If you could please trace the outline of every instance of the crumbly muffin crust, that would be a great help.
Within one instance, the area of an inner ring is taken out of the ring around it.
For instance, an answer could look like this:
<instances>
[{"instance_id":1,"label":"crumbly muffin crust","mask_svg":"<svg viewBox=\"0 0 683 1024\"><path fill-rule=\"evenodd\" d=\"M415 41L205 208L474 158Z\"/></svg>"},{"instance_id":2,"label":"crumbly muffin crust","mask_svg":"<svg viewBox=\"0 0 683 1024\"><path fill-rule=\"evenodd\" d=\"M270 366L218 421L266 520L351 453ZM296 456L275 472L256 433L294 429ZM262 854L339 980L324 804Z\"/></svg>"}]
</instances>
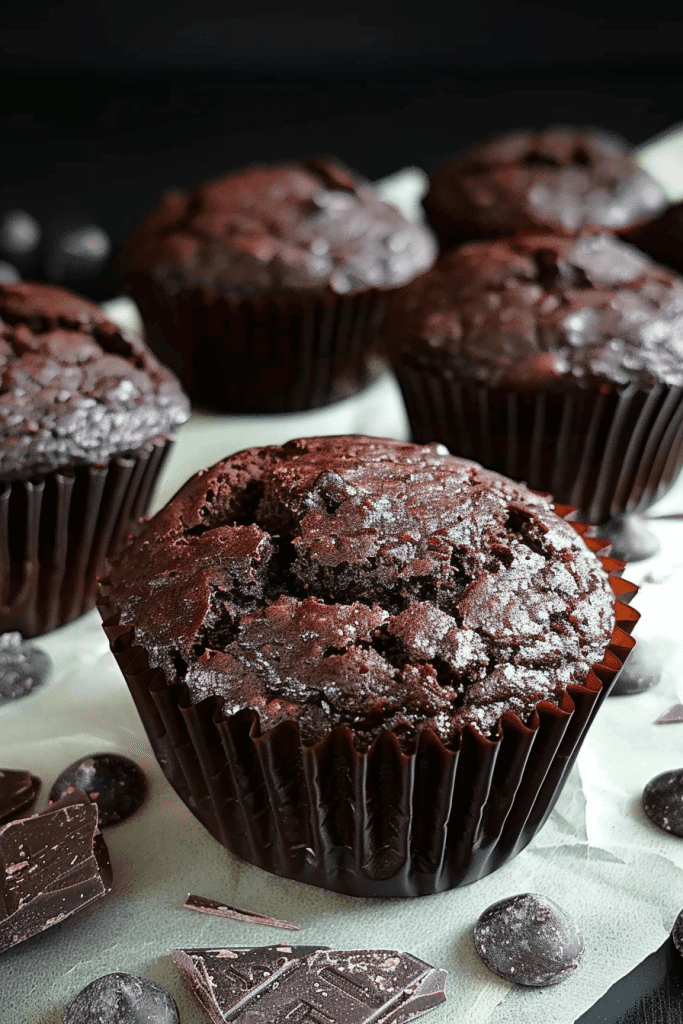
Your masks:
<instances>
[{"instance_id":1,"label":"crumbly muffin crust","mask_svg":"<svg viewBox=\"0 0 683 1024\"><path fill-rule=\"evenodd\" d=\"M134 295L136 274L151 275L171 293L193 287L234 299L293 293L350 295L371 288L393 288L404 284L433 263L437 249L431 231L406 219L398 210L383 200L364 180L331 158L322 157L300 162L253 166L213 179L189 191L169 191L131 236L125 255L125 272Z\"/></svg>"},{"instance_id":2,"label":"crumbly muffin crust","mask_svg":"<svg viewBox=\"0 0 683 1024\"><path fill-rule=\"evenodd\" d=\"M442 256L434 267L392 297L384 330L389 344L403 361L440 368L440 372L497 387L558 389L596 387L611 389L632 383L649 390L656 383L683 385L683 279L657 265L633 247L608 234L590 234L574 239L531 235L495 241L469 243Z\"/></svg>"},{"instance_id":3,"label":"crumbly muffin crust","mask_svg":"<svg viewBox=\"0 0 683 1024\"><path fill-rule=\"evenodd\" d=\"M423 206L444 248L466 240L528 232L546 231L570 237L587 226L600 226L615 230L648 219L666 207L666 197L658 183L636 165L625 142L596 129L552 126L543 129L513 132L476 144L433 171Z\"/></svg>"},{"instance_id":4,"label":"crumbly muffin crust","mask_svg":"<svg viewBox=\"0 0 683 1024\"><path fill-rule=\"evenodd\" d=\"M189 416L189 404L175 377L160 364L139 338L124 331L106 318L99 307L62 289L42 284L22 283L0 286L0 482L109 460L113 455L132 450L154 438L171 432Z\"/></svg>"},{"instance_id":5,"label":"crumbly muffin crust","mask_svg":"<svg viewBox=\"0 0 683 1024\"><path fill-rule=\"evenodd\" d=\"M422 446L355 436L293 440L284 446L245 450L193 477L116 558L104 583L108 602L135 631L135 642L146 649L151 664L184 681L192 703L211 695L221 696L226 717L247 707L257 710L262 730L295 718L305 743L314 743L340 722L350 727L361 749L383 729L392 728L407 751L422 728L432 728L448 744L468 722L489 737L497 735L502 714L508 709L529 723L539 700L558 701L568 683L584 683L591 665L601 660L614 626L614 600L608 577L596 557L542 497L473 463L450 456L441 445Z\"/></svg>"}]
</instances>

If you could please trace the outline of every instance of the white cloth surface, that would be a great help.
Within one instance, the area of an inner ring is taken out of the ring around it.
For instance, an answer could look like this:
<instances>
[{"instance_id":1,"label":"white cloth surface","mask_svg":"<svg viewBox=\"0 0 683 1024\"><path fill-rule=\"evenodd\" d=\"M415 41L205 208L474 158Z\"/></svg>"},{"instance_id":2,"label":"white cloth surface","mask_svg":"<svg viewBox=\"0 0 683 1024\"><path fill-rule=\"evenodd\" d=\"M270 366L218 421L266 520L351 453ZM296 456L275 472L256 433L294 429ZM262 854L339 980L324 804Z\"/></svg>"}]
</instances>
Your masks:
<instances>
[{"instance_id":1,"label":"white cloth surface","mask_svg":"<svg viewBox=\"0 0 683 1024\"><path fill-rule=\"evenodd\" d=\"M634 604L643 613L635 636L658 644L665 656L665 671L657 687L640 695L608 699L598 715L550 820L524 852L491 876L465 888L413 901L358 900L273 877L232 857L196 821L165 780L153 756L131 698L111 654L95 612L36 641L51 655L55 668L48 682L32 695L0 708L0 767L29 769L44 780L37 808L43 810L53 780L70 762L96 751L120 751L134 758L148 774L152 792L136 816L105 831L114 871L113 893L66 921L0 955L0 1023L5 1024L60 1024L66 1004L88 983L106 972L125 971L153 978L169 990L178 1003L183 1024L206 1024L206 1016L188 993L168 954L173 947L277 944L282 941L346 948L391 948L407 950L449 971L448 1002L425 1018L432 1024L572 1024L603 992L663 942L683 904L683 840L663 833L646 820L639 803L644 785L656 774L683 766L683 724L655 725L654 720L674 702L683 702L683 634L680 615L683 578L683 520L655 519L651 526L663 544L660 554L626 572L642 589ZM159 507L191 473L246 445L281 442L295 436L351 432L407 437L407 422L395 382L388 374L360 395L328 409L276 417L228 417L196 413L182 430L157 491L154 507ZM490 973L475 954L470 933L478 915L494 901L527 891L542 893L566 908L585 937L586 951L582 966L563 984L546 990L510 986ZM197 914L181 908L188 891L300 924L299 934ZM393 177L386 190L414 208L423 178L409 171ZM683 511L682 479L654 512ZM121 299L111 312L125 319L132 311Z\"/></svg>"}]
</instances>

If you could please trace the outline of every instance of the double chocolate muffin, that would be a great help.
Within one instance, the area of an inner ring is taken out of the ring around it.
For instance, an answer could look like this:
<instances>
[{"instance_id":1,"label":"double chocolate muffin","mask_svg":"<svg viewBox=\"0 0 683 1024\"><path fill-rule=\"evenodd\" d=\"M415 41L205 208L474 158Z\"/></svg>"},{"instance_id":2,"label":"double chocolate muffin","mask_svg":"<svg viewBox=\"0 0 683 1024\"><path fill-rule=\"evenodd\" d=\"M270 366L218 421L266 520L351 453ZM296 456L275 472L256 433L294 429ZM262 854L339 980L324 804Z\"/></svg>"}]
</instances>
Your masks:
<instances>
[{"instance_id":1,"label":"double chocolate muffin","mask_svg":"<svg viewBox=\"0 0 683 1024\"><path fill-rule=\"evenodd\" d=\"M383 201L364 179L327 157L299 162L252 166L207 182L187 192L168 192L131 236L124 257L125 280L142 313L150 344L177 373L195 402L230 412L275 412L320 406L358 391L383 365L380 351L372 347L383 316L385 293L409 281L433 263L437 249L430 231L409 221L395 208Z\"/></svg>"},{"instance_id":2,"label":"double chocolate muffin","mask_svg":"<svg viewBox=\"0 0 683 1024\"><path fill-rule=\"evenodd\" d=\"M195 476L115 559L102 586L104 623L163 767L187 804L230 850L272 871L350 892L404 895L448 887L485 873L519 843L542 782L546 796L537 810L536 826L549 808L603 687L592 670L597 666L612 679L620 663L612 654L617 615L609 575L572 526L557 515L547 500L442 448L359 437L298 439L282 447L248 449ZM520 814L510 817L499 854L476 855L479 843L500 840L514 801ZM564 753L551 771L561 733ZM443 848L446 821L453 850ZM499 780L489 792L495 763Z\"/></svg>"},{"instance_id":3,"label":"double chocolate muffin","mask_svg":"<svg viewBox=\"0 0 683 1024\"><path fill-rule=\"evenodd\" d=\"M597 129L552 125L544 129L512 132L474 145L433 171L423 206L444 250L467 240L534 232L574 236L587 227L596 226L612 230L623 229L650 219L666 207L667 199L659 184L635 163L625 142Z\"/></svg>"},{"instance_id":4,"label":"double chocolate muffin","mask_svg":"<svg viewBox=\"0 0 683 1024\"><path fill-rule=\"evenodd\" d=\"M433 269L394 296L386 326L415 441L442 441L452 452L477 460L579 508L580 517L597 524L618 513L648 507L672 480L683 462L683 280L612 235L598 234L571 239L536 235L467 244L443 256Z\"/></svg>"},{"instance_id":5,"label":"double chocolate muffin","mask_svg":"<svg viewBox=\"0 0 683 1024\"><path fill-rule=\"evenodd\" d=\"M189 416L188 402L173 375L163 368L138 337L123 332L92 303L52 286L22 283L0 286L0 632L19 629L26 637L42 633L82 613L94 604L96 573L146 508L151 491L176 427Z\"/></svg>"}]
</instances>

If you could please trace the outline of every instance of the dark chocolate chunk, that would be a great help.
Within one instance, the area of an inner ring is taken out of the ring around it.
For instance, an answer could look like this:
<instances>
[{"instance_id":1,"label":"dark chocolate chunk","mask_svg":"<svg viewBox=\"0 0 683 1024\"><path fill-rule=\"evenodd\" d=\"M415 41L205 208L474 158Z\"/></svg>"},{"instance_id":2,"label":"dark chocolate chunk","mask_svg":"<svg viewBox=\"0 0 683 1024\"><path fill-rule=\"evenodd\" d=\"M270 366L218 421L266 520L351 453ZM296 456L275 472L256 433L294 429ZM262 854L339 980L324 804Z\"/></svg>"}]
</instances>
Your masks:
<instances>
[{"instance_id":1,"label":"dark chocolate chunk","mask_svg":"<svg viewBox=\"0 0 683 1024\"><path fill-rule=\"evenodd\" d=\"M671 935L675 947L679 954L683 957L683 909L679 914L674 924Z\"/></svg>"},{"instance_id":2,"label":"dark chocolate chunk","mask_svg":"<svg viewBox=\"0 0 683 1024\"><path fill-rule=\"evenodd\" d=\"M193 894L189 894L184 904L184 908L216 916L290 930L300 930L298 925L251 911L233 907L210 899Z\"/></svg>"},{"instance_id":3,"label":"dark chocolate chunk","mask_svg":"<svg viewBox=\"0 0 683 1024\"><path fill-rule=\"evenodd\" d=\"M520 894L493 904L482 913L474 928L474 942L476 951L490 970L509 981L528 986L546 987L561 982L578 967L584 953L584 943L572 920L562 908L546 897L536 894Z\"/></svg>"},{"instance_id":4,"label":"dark chocolate chunk","mask_svg":"<svg viewBox=\"0 0 683 1024\"><path fill-rule=\"evenodd\" d=\"M82 791L74 791L41 814L11 822L0 827L0 951L25 940L64 920L110 890L112 878L108 852L97 826L97 809Z\"/></svg>"},{"instance_id":5,"label":"dark chocolate chunk","mask_svg":"<svg viewBox=\"0 0 683 1024\"><path fill-rule=\"evenodd\" d=\"M89 755L75 762L63 771L53 785L49 797L50 801L54 801L74 789L83 789L98 807L100 828L117 823L131 816L143 803L147 793L147 779L141 768L132 760L122 755L107 752Z\"/></svg>"},{"instance_id":6,"label":"dark chocolate chunk","mask_svg":"<svg viewBox=\"0 0 683 1024\"><path fill-rule=\"evenodd\" d=\"M587 1011L574 1024L683 1024L683 972L678 954L671 939L667 938L665 942L626 975L620 979Z\"/></svg>"},{"instance_id":7,"label":"dark chocolate chunk","mask_svg":"<svg viewBox=\"0 0 683 1024\"><path fill-rule=\"evenodd\" d=\"M683 704L678 703L673 705L655 720L655 724L662 724L683 723Z\"/></svg>"},{"instance_id":8,"label":"dark chocolate chunk","mask_svg":"<svg viewBox=\"0 0 683 1024\"><path fill-rule=\"evenodd\" d=\"M69 1005L62 1024L181 1024L177 1004L167 990L157 983L148 979L125 973L114 973L98 978L83 989Z\"/></svg>"},{"instance_id":9,"label":"dark chocolate chunk","mask_svg":"<svg viewBox=\"0 0 683 1024\"><path fill-rule=\"evenodd\" d=\"M313 947L284 946L213 950L197 949L173 950L173 959L214 1024L246 1024L257 1019L272 1024L310 1021L319 1024L400 1024L412 1020L445 1001L446 971L434 968L410 954L387 950L334 951Z\"/></svg>"},{"instance_id":10,"label":"dark chocolate chunk","mask_svg":"<svg viewBox=\"0 0 683 1024\"><path fill-rule=\"evenodd\" d=\"M20 813L30 810L36 800L41 784L40 779L23 770L0 770L0 824L7 822L17 817Z\"/></svg>"},{"instance_id":11,"label":"dark chocolate chunk","mask_svg":"<svg viewBox=\"0 0 683 1024\"><path fill-rule=\"evenodd\" d=\"M676 836L683 837L683 768L663 773L651 780L646 786L643 793L643 809L650 820L660 828Z\"/></svg>"},{"instance_id":12,"label":"dark chocolate chunk","mask_svg":"<svg viewBox=\"0 0 683 1024\"><path fill-rule=\"evenodd\" d=\"M611 556L629 563L641 561L650 558L659 552L661 545L654 533L650 530L642 517L630 513L626 513L614 517L599 527L598 532L600 537L610 541L612 545Z\"/></svg>"},{"instance_id":13,"label":"dark chocolate chunk","mask_svg":"<svg viewBox=\"0 0 683 1024\"><path fill-rule=\"evenodd\" d=\"M25 696L44 682L51 668L51 662L47 654L40 648L23 640L19 632L10 632L0 635L0 701L17 699Z\"/></svg>"},{"instance_id":14,"label":"dark chocolate chunk","mask_svg":"<svg viewBox=\"0 0 683 1024\"><path fill-rule=\"evenodd\" d=\"M638 639L636 645L619 674L610 692L610 696L618 696L631 695L643 692L657 684L660 680L663 666L661 654L654 644L646 640Z\"/></svg>"}]
</instances>

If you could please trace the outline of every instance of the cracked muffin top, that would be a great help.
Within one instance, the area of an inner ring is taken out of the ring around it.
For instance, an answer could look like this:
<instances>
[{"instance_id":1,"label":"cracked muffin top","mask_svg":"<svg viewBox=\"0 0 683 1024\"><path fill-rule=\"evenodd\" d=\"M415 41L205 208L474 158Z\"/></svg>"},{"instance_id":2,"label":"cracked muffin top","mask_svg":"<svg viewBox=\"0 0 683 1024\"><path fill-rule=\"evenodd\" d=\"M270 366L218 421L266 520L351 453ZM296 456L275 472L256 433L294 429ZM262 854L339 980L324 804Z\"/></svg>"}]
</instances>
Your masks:
<instances>
[{"instance_id":1,"label":"cracked muffin top","mask_svg":"<svg viewBox=\"0 0 683 1024\"><path fill-rule=\"evenodd\" d=\"M497 387L560 389L598 386L608 390L631 383L648 390L656 384L683 385L683 278L657 265L637 249L608 234L587 235L574 239L532 235L495 241L469 243L442 256L432 269L391 297L384 329L391 348L404 360Z\"/></svg>"},{"instance_id":2,"label":"cracked muffin top","mask_svg":"<svg viewBox=\"0 0 683 1024\"><path fill-rule=\"evenodd\" d=\"M35 283L0 285L0 482L106 461L114 455L129 451L158 436L171 432L189 416L189 404L175 377L160 364L138 337L122 330L105 316L99 306L59 288Z\"/></svg>"},{"instance_id":3,"label":"cracked muffin top","mask_svg":"<svg viewBox=\"0 0 683 1024\"><path fill-rule=\"evenodd\" d=\"M192 190L168 192L134 232L125 250L125 275L134 294L136 274L149 275L171 292L194 287L235 299L290 293L325 294L352 294L372 288L396 288L431 266L436 256L436 243L429 229L409 221L356 174L330 158L322 157L299 162L251 166L203 183Z\"/></svg>"},{"instance_id":4,"label":"cracked muffin top","mask_svg":"<svg viewBox=\"0 0 683 1024\"><path fill-rule=\"evenodd\" d=\"M510 710L529 723L539 700L558 702L568 683L584 683L591 665L601 661L614 627L614 599L609 580L598 559L545 499L506 478L448 454L441 445L422 446L381 439L353 436L299 439L280 446L247 449L194 476L115 559L103 584L104 599L135 632L135 642L146 649L151 664L184 681L193 704L212 694L222 698L224 715L255 708L263 730L287 720L297 719L304 742L313 744L337 724L347 724L362 749L384 728L393 729L407 751L422 728L431 728L448 744L468 722L486 736L496 736L502 714Z\"/></svg>"},{"instance_id":5,"label":"cracked muffin top","mask_svg":"<svg viewBox=\"0 0 683 1024\"><path fill-rule=\"evenodd\" d=\"M598 129L551 126L543 129L512 132L484 141L466 150L432 172L423 207L444 249L467 240L532 232L549 232L571 237L590 225L616 230L651 218L667 206L667 198L658 183L636 165L625 142Z\"/></svg>"}]
</instances>

